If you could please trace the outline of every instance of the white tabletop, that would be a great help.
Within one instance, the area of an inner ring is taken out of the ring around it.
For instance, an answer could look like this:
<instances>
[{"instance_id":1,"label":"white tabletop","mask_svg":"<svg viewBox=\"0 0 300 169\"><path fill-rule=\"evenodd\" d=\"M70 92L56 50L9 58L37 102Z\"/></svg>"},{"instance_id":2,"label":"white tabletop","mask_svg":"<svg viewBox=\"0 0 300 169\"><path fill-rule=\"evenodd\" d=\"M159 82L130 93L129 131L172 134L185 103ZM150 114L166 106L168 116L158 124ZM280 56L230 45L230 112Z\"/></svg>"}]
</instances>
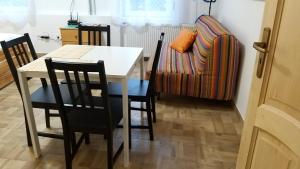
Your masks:
<instances>
[{"instance_id":1,"label":"white tabletop","mask_svg":"<svg viewBox=\"0 0 300 169\"><path fill-rule=\"evenodd\" d=\"M125 47L98 46L76 45L66 45L34 61L20 68L19 67L19 71L27 72L26 73L28 77L48 77L44 59L50 57L54 60L65 61L80 62L85 63L83 62L95 63L100 60L103 60L105 65L105 70L108 78L121 78L128 75L128 73L132 71L142 55L143 48Z\"/></svg>"}]
</instances>

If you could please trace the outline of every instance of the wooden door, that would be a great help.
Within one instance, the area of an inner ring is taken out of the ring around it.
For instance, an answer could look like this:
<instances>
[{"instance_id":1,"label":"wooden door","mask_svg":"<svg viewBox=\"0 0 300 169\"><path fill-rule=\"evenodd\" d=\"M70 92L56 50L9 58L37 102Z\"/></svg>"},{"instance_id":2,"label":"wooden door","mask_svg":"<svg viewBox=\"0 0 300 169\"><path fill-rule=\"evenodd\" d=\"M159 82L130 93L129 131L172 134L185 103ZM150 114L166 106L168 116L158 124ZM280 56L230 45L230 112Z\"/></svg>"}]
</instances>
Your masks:
<instances>
[{"instance_id":1,"label":"wooden door","mask_svg":"<svg viewBox=\"0 0 300 169\"><path fill-rule=\"evenodd\" d=\"M299 17L300 15L300 0L266 0L263 25L262 28L271 28L271 37L266 51L267 51L264 69L261 79L257 77L256 73L254 73L248 109L245 122L236 169L300 169L300 21ZM259 60L257 56L256 68L258 65ZM262 52L258 52L259 57Z\"/></svg>"}]
</instances>

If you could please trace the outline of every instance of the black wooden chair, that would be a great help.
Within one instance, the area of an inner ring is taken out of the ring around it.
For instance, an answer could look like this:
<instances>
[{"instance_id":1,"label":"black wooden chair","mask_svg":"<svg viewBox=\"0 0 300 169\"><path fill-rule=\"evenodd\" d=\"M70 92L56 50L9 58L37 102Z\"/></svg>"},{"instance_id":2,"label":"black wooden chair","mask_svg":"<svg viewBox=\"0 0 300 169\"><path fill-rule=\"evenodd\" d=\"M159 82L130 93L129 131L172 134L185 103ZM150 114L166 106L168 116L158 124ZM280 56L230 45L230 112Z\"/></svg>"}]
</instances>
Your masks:
<instances>
[{"instance_id":1,"label":"black wooden chair","mask_svg":"<svg viewBox=\"0 0 300 169\"><path fill-rule=\"evenodd\" d=\"M115 155L113 155L113 131L118 125L122 118L122 98L108 98L107 89L107 84L105 70L103 61L98 61L98 63L74 63L58 62L52 61L50 58L45 60L47 66L48 72L57 103L59 106L59 112L61 119L63 128L65 152L66 168L71 169L72 167L72 161L82 141L82 137L77 144L73 136L75 132L78 132L86 134L101 134L106 136L107 140L107 165L109 169L113 169L113 163L123 147L123 142ZM69 92L73 102L70 104L63 104L62 91L59 85L56 74L56 69L64 72L66 84L70 87ZM100 78L98 82L99 86L95 88L90 83L90 79L89 74L92 73ZM71 87L73 84L77 84L77 91L79 94L79 98L73 97L73 91ZM86 88L85 92L80 88L83 83ZM74 76L74 79L70 79Z\"/></svg>"},{"instance_id":2,"label":"black wooden chair","mask_svg":"<svg viewBox=\"0 0 300 169\"><path fill-rule=\"evenodd\" d=\"M160 53L164 36L164 33L161 33L160 39L158 42L153 62L149 81L147 80L141 80L129 79L128 82L128 86L129 108L129 124L130 128L138 128L145 129L149 129L150 140L153 140L153 131L152 122L151 111L153 114L153 121L156 122L155 101L155 84L156 70L158 65ZM135 125L131 125L131 115L130 110L134 110L145 111L147 112L147 118L148 124L147 126ZM108 88L108 92L111 97L122 97L122 88L120 84L118 83L109 83ZM131 107L131 102L142 102L146 103L146 109L142 107L141 108ZM131 144L131 129L129 130L130 146Z\"/></svg>"},{"instance_id":3,"label":"black wooden chair","mask_svg":"<svg viewBox=\"0 0 300 169\"><path fill-rule=\"evenodd\" d=\"M103 46L102 45L102 33L105 32L107 36L106 37L106 42L107 40L106 46L110 46L110 25L104 26L99 25L95 26L91 26L83 25L80 24L78 27L78 44L81 45L84 43L83 39L84 35L83 37L84 32L87 32L87 45Z\"/></svg>"},{"instance_id":4,"label":"black wooden chair","mask_svg":"<svg viewBox=\"0 0 300 169\"><path fill-rule=\"evenodd\" d=\"M18 90L22 98L21 92L20 85L17 72L17 68L25 65L38 58L30 38L27 33L22 36L12 40L8 41L2 41L1 44L3 52L5 56L12 75ZM45 113L46 127L49 128L50 126L50 116L58 117L60 115L57 113L50 113L50 109L56 110L57 106L51 85L47 85L46 79L41 79L42 86L40 87L31 94L32 108L40 108L45 109ZM37 135L46 137L63 139L63 135L59 134L55 134L40 132L39 131ZM61 89L65 89L63 95L63 100L67 103L71 101L71 98L66 95L67 90L65 90L69 87L65 84L58 85ZM25 121L27 137L28 146L32 146L32 144L28 127L27 121L25 115ZM78 92L74 94L78 97ZM25 108L24 110L24 116L25 114ZM23 107L24 109L24 104Z\"/></svg>"}]
</instances>

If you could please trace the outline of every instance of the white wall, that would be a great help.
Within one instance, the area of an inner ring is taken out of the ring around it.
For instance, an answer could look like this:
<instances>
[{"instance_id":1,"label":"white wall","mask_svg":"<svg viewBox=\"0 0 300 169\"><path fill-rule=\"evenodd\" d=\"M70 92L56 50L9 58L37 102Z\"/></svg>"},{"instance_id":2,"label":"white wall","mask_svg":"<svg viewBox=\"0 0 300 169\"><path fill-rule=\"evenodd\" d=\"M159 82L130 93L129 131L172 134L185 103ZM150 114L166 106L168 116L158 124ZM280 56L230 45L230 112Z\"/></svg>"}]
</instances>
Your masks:
<instances>
[{"instance_id":1,"label":"white wall","mask_svg":"<svg viewBox=\"0 0 300 169\"><path fill-rule=\"evenodd\" d=\"M240 73L239 81L237 91L237 95L235 101L236 106L241 114L242 117L245 118L246 111L247 111L248 99L250 93L251 81L252 75L254 71L254 67L256 56L256 51L252 48L253 42L259 40L261 26L263 15L265 1L261 0L217 0L219 1L217 14L215 13L216 18L230 30L237 38L241 42L242 46L242 51Z\"/></svg>"}]
</instances>

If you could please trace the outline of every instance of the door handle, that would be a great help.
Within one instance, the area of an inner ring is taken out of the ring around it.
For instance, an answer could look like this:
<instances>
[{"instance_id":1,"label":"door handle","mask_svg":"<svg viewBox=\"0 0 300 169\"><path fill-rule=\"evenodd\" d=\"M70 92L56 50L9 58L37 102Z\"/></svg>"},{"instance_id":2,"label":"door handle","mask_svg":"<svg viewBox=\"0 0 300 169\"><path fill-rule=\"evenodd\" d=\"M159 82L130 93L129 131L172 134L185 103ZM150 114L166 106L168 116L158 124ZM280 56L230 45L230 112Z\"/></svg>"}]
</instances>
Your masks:
<instances>
[{"instance_id":1,"label":"door handle","mask_svg":"<svg viewBox=\"0 0 300 169\"><path fill-rule=\"evenodd\" d=\"M253 47L253 48L262 53L266 53L266 45L268 45L264 42L254 42Z\"/></svg>"},{"instance_id":2,"label":"door handle","mask_svg":"<svg viewBox=\"0 0 300 169\"><path fill-rule=\"evenodd\" d=\"M268 47L271 33L271 29L269 28L264 28L262 40L261 42L254 42L253 47L255 49L259 52L260 52L259 56L257 69L256 76L261 79L263 71L267 54L268 52Z\"/></svg>"}]
</instances>

